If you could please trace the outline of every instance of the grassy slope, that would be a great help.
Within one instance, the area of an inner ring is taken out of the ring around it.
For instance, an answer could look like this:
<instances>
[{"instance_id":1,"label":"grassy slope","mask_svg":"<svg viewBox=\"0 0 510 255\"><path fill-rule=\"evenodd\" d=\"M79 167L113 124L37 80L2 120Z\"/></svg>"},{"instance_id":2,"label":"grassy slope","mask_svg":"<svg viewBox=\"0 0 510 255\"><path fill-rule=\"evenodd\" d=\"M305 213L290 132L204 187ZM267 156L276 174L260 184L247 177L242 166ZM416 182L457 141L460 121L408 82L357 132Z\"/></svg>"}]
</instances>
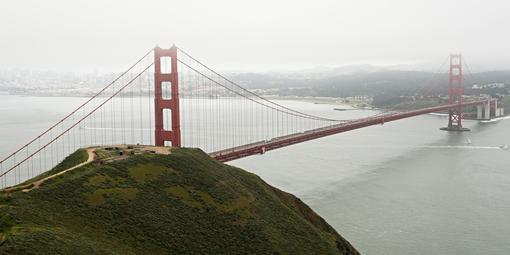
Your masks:
<instances>
[{"instance_id":1,"label":"grassy slope","mask_svg":"<svg viewBox=\"0 0 510 255\"><path fill-rule=\"evenodd\" d=\"M39 188L28 193L17 192L0 196L0 254L247 254L358 254L350 244L342 238L321 218L294 196L276 189L263 182L258 176L233 167L216 162L200 151L192 149L180 149L167 156L149 154L134 156L126 160L96 166L91 164L51 180Z\"/></svg>"},{"instance_id":2,"label":"grassy slope","mask_svg":"<svg viewBox=\"0 0 510 255\"><path fill-rule=\"evenodd\" d=\"M33 181L37 179L41 179L54 174L59 173L59 172L70 168L81 163L85 162L88 158L88 154L86 149L78 149L78 150L72 153L68 156L65 159L50 170L41 174L33 179L27 181L26 183L32 182Z\"/></svg>"}]
</instances>

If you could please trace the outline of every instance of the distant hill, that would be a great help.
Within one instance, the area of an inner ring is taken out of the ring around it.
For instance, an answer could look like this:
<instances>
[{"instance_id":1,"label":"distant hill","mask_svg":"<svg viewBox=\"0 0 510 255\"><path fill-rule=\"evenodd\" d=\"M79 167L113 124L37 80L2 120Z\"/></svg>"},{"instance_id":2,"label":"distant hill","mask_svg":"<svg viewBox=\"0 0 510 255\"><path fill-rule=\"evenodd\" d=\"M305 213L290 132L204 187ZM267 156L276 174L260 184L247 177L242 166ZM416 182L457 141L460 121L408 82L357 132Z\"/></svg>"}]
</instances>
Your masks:
<instances>
[{"instance_id":1,"label":"distant hill","mask_svg":"<svg viewBox=\"0 0 510 255\"><path fill-rule=\"evenodd\" d=\"M356 250L316 213L295 196L272 187L257 176L240 169L217 162L198 149L175 149L168 155L149 154L133 155L121 160L91 163L44 182L41 186L28 192L14 191L0 193L0 254L359 254ZM59 167L75 165L84 161L86 150L79 150L65 160Z\"/></svg>"},{"instance_id":2,"label":"distant hill","mask_svg":"<svg viewBox=\"0 0 510 255\"><path fill-rule=\"evenodd\" d=\"M319 72L285 73L238 73L228 76L233 80L250 89L277 89L271 92L284 96L288 95L301 96L321 96L344 97L365 95L373 97L388 94L399 96L420 94L425 95L448 94L448 73L439 74L430 72L374 69L367 69L349 73L332 70ZM500 93L507 94L510 87L510 71L494 71L471 74L464 73L464 85L466 94L493 93ZM487 84L490 83L507 83L506 89L496 90L469 90L475 84Z\"/></svg>"}]
</instances>

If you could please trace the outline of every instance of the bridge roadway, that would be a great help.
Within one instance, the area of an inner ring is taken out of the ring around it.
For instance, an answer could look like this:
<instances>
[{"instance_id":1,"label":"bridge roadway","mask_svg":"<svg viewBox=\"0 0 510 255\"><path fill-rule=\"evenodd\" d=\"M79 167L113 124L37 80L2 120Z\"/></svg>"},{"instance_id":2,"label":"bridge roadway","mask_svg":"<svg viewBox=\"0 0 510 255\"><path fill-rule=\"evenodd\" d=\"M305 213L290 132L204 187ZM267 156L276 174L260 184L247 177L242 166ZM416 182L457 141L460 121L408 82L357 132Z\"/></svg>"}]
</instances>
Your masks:
<instances>
[{"instance_id":1,"label":"bridge roadway","mask_svg":"<svg viewBox=\"0 0 510 255\"><path fill-rule=\"evenodd\" d=\"M268 151L295 144L315 139L369 126L381 124L388 122L416 116L431 113L444 111L457 107L457 103L451 104L438 106L403 112L383 114L375 116L353 120L326 127L315 129L300 133L279 137L266 141L262 141L240 146L211 153L209 155L219 161L224 162L233 160L257 154L262 154ZM473 106L486 103L487 99L482 100L462 102L462 107Z\"/></svg>"}]
</instances>

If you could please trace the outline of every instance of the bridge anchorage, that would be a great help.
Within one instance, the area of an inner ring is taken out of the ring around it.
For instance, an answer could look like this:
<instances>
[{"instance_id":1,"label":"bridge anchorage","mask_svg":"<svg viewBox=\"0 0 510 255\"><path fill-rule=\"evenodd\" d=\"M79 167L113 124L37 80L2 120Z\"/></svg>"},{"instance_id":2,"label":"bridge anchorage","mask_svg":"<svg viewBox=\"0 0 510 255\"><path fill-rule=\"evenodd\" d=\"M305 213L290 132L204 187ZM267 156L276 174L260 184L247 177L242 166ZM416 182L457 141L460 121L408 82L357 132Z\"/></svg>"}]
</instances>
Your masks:
<instances>
[{"instance_id":1,"label":"bridge anchorage","mask_svg":"<svg viewBox=\"0 0 510 255\"><path fill-rule=\"evenodd\" d=\"M60 170L67 156L81 148L91 151L98 148L114 148L122 153L123 148L142 148L146 151L167 151L171 147L187 147L200 148L218 161L225 162L278 149L287 146L370 126L378 125L402 119L435 112L449 112L448 131L468 131L462 125L462 107L477 107L477 119L489 119L499 112L496 101L487 98L462 100L462 64L460 55L452 55L450 61L450 83L448 104L402 112L391 112L358 119L337 119L318 116L292 109L275 101L269 100L245 88L216 72L178 47L174 46L168 49L154 47L109 84L62 119L0 161L0 189L20 184L49 170Z\"/></svg>"}]
</instances>

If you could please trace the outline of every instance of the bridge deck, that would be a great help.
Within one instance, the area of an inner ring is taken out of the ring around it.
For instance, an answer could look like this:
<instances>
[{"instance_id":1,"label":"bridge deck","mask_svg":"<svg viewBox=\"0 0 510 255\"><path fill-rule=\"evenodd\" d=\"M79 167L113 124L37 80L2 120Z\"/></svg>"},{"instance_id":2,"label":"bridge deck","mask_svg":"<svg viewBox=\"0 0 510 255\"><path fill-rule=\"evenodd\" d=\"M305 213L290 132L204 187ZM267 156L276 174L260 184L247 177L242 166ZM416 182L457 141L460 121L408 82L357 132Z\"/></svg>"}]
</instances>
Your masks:
<instances>
[{"instance_id":1,"label":"bridge deck","mask_svg":"<svg viewBox=\"0 0 510 255\"><path fill-rule=\"evenodd\" d=\"M223 162L229 161L257 154L261 154L267 151L315 139L352 130L402 119L430 113L448 110L457 106L457 104L450 104L403 112L384 114L372 117L363 118L334 125L327 127L315 129L301 133L298 133L282 137L275 138L267 141L262 141L215 152L210 153L211 157ZM478 101L463 102L462 107L471 106L486 103L486 100L476 100Z\"/></svg>"}]
</instances>

